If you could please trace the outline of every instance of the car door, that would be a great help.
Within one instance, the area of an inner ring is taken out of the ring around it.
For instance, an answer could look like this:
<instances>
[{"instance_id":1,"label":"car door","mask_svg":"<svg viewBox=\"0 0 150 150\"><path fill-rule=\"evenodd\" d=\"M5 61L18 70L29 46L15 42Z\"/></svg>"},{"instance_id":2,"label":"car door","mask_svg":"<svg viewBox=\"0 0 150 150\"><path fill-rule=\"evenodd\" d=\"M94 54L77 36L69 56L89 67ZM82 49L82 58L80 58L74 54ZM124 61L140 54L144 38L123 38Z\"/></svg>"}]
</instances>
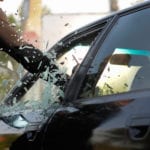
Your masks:
<instances>
[{"instance_id":1,"label":"car door","mask_svg":"<svg viewBox=\"0 0 150 150\"><path fill-rule=\"evenodd\" d=\"M45 123L43 119L51 116L57 107L54 105L58 103L57 95L54 93L58 94L56 88L54 89L52 85L50 86L44 86L48 83L42 80L42 87L40 87L41 96L37 98L36 93L38 92L33 88L38 86L41 81L38 74L33 74L28 73L21 78L9 93L4 99L6 106L6 110L2 109L2 116L5 123L12 127L17 128L16 134L23 128L26 132L32 130L39 130L39 126L41 126ZM66 84L66 88L73 79L75 73L76 73L82 62L91 49L90 49L97 39L97 37L101 35L104 31L108 24L111 19L111 17L96 22L77 30L65 37L53 46L46 54L51 54L55 57L56 54L56 60L61 69L61 70L65 72L68 78L68 82ZM7 112L8 117L3 115L3 114ZM59 104L62 104L66 101L63 100L62 103L60 101ZM31 108L31 111L26 110L26 108ZM42 108L42 113L38 110ZM46 117L45 113L48 109L47 115ZM63 105L58 105L61 107ZM22 131L19 135L23 133ZM78 84L78 80L76 83ZM11 107L7 107L11 105Z\"/></svg>"},{"instance_id":2,"label":"car door","mask_svg":"<svg viewBox=\"0 0 150 150\"><path fill-rule=\"evenodd\" d=\"M100 105L103 111L105 108L105 111L101 113L100 119L103 118L100 122L99 126L94 130L91 140L96 149L149 149L149 139L150 113L149 109L150 87L150 76L149 72L150 66L150 43L149 45L150 33L149 27L150 25L150 20L147 19L150 13L149 3L145 5L139 6L129 10L119 13L114 16L114 20L113 24L106 34L103 38L103 43L101 42L97 45L99 45L98 51L95 56L87 71L83 82L81 82L80 91L74 95L74 104L78 106L87 106Z\"/></svg>"}]
</instances>

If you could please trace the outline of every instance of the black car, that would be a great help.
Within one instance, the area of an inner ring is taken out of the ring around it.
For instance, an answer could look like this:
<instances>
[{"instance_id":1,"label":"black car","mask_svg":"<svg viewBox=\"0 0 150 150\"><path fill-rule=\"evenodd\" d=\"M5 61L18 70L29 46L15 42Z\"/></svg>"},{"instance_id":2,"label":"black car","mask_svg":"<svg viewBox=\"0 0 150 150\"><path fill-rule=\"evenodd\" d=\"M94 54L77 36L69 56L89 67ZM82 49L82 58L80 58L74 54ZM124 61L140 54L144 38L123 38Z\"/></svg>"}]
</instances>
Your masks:
<instances>
[{"instance_id":1,"label":"black car","mask_svg":"<svg viewBox=\"0 0 150 150\"><path fill-rule=\"evenodd\" d=\"M60 73L64 72L68 79L62 88L41 79L40 75L27 73L23 76L5 97L3 101L5 105L1 110L1 118L2 122L8 125L7 129L10 129L12 135L16 135L10 144L10 150L18 150L22 149L29 150L88 150L92 149L97 150L149 150L150 148L150 91L150 18L150 2L146 2L128 9L115 13L107 17L90 24L73 32L58 42L49 50L47 54L56 55L57 61L61 68ZM40 92L38 100L30 98ZM37 86L40 81L39 89L33 88ZM11 103L11 107L6 105ZM30 93L28 97L27 93Z\"/></svg>"}]
</instances>

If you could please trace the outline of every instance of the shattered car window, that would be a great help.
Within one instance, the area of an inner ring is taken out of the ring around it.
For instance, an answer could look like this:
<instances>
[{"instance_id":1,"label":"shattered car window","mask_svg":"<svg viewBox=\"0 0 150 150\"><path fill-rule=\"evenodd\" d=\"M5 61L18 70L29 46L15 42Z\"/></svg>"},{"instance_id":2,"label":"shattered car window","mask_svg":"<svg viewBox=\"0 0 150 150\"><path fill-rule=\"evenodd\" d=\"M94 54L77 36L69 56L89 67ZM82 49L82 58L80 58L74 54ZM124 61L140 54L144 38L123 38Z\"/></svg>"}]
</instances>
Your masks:
<instances>
[{"instance_id":1,"label":"shattered car window","mask_svg":"<svg viewBox=\"0 0 150 150\"><path fill-rule=\"evenodd\" d=\"M32 85L30 89L27 86L26 79L24 83L22 81L26 74L30 74L27 70L23 70L22 66L18 65L16 69L17 74L17 78L9 90L5 92L5 96L2 98L2 102L0 106L0 112L1 112L0 116L3 121L8 125L17 128L27 127L40 122L42 124L47 117L58 108L63 100L64 96L65 87L76 70L80 65L86 56L91 46L95 40L99 32L94 30L93 32L76 32L67 39L63 39L54 45L48 52L44 52L44 56L45 56L51 60L50 63L53 64L48 67L41 73L33 73L32 76L36 76L37 74L38 79ZM17 95L19 95L20 93L17 91L22 88L25 94L21 94L21 98L17 99ZM9 106L3 101L7 96L11 103L8 102ZM11 93L17 86L16 97ZM30 57L33 60L38 57L32 55L32 51ZM24 61L30 62L28 57L23 57ZM56 65L56 69L52 69L50 72L50 67ZM61 80L59 79L64 79L63 84L58 84ZM41 67L41 63L39 63L37 67ZM18 48L23 51L22 47Z\"/></svg>"},{"instance_id":2,"label":"shattered car window","mask_svg":"<svg viewBox=\"0 0 150 150\"><path fill-rule=\"evenodd\" d=\"M36 112L36 116L38 113L38 117L41 122L44 118L50 114L47 111L49 107L53 104L57 105L64 96L64 92L61 88L61 87L56 85L55 83L57 82L56 75L58 74L65 75L66 73L71 76L73 70L75 66L80 64L85 56L89 48L89 46L85 46L77 45L70 49L63 55L58 60L53 62L60 66L60 69L55 71L56 72L51 73L47 70L42 74L40 79L30 88L30 90L25 89L27 93L17 102L15 96L13 99L13 106L9 107L6 105L1 105L0 110L2 116L5 117L5 122L10 125L21 126L22 124L26 126L27 125L26 120L22 120L22 118L16 114L23 114L23 116L28 116L27 118L31 118L29 116L28 114L32 113L32 116L34 116L33 113ZM23 76L22 72L24 72L22 67L20 66L19 65L17 75L18 73L18 81L16 80L14 84L14 85L21 86L22 84L20 80ZM49 57L53 58L56 56L55 53L44 53ZM67 62L62 63L62 61L66 60L67 57ZM68 66L68 64L75 64L72 66ZM8 96L9 91L6 92L7 96ZM13 116L11 117L6 117L8 116ZM39 115L40 116L42 117L40 119ZM81 54L81 50L83 51ZM80 54L79 56L79 52L80 50ZM72 56L71 58L70 60L70 56ZM30 119L33 120L33 119L34 118Z\"/></svg>"},{"instance_id":3,"label":"shattered car window","mask_svg":"<svg viewBox=\"0 0 150 150\"><path fill-rule=\"evenodd\" d=\"M58 63L62 65L63 65L63 66L66 71L67 75L71 76L73 72L75 67L79 65L83 60L88 51L90 46L88 45L78 45L74 47L69 51L61 57L59 58Z\"/></svg>"}]
</instances>

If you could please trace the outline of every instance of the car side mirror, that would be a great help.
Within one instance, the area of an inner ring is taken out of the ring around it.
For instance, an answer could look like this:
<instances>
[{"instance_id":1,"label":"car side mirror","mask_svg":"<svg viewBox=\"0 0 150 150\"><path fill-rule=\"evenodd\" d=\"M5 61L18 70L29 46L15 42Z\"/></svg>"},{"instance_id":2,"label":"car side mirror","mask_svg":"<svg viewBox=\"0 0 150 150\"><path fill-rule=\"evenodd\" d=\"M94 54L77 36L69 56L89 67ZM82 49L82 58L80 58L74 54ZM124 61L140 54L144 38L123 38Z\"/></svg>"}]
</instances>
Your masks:
<instances>
[{"instance_id":1,"label":"car side mirror","mask_svg":"<svg viewBox=\"0 0 150 150\"><path fill-rule=\"evenodd\" d=\"M0 119L10 126L16 128L24 128L28 125L29 121L28 123L27 119L24 119L26 118L21 115L12 115L14 116L3 117Z\"/></svg>"}]
</instances>

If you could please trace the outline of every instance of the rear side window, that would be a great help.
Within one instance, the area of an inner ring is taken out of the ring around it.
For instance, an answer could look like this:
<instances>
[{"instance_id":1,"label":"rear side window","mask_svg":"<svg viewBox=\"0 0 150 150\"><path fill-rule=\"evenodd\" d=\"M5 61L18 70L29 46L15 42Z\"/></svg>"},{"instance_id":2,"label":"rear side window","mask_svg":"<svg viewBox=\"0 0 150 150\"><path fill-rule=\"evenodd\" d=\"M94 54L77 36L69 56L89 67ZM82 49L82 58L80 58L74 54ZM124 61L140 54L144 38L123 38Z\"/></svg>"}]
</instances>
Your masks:
<instances>
[{"instance_id":1,"label":"rear side window","mask_svg":"<svg viewBox=\"0 0 150 150\"><path fill-rule=\"evenodd\" d=\"M108 95L125 92L150 88L150 46L149 42L150 36L150 20L147 19L150 13L150 8L145 9L126 15L122 15L115 24L110 32L107 36L94 59L94 60L90 67L85 80L81 89L80 96L85 98L88 97Z\"/></svg>"},{"instance_id":2,"label":"rear side window","mask_svg":"<svg viewBox=\"0 0 150 150\"><path fill-rule=\"evenodd\" d=\"M95 95L108 95L112 94L121 93L129 91L141 89L150 88L150 51L144 50L126 49L120 48L116 48L116 49L112 55L108 58L108 61L103 70L103 71L98 80L95 87Z\"/></svg>"}]
</instances>

